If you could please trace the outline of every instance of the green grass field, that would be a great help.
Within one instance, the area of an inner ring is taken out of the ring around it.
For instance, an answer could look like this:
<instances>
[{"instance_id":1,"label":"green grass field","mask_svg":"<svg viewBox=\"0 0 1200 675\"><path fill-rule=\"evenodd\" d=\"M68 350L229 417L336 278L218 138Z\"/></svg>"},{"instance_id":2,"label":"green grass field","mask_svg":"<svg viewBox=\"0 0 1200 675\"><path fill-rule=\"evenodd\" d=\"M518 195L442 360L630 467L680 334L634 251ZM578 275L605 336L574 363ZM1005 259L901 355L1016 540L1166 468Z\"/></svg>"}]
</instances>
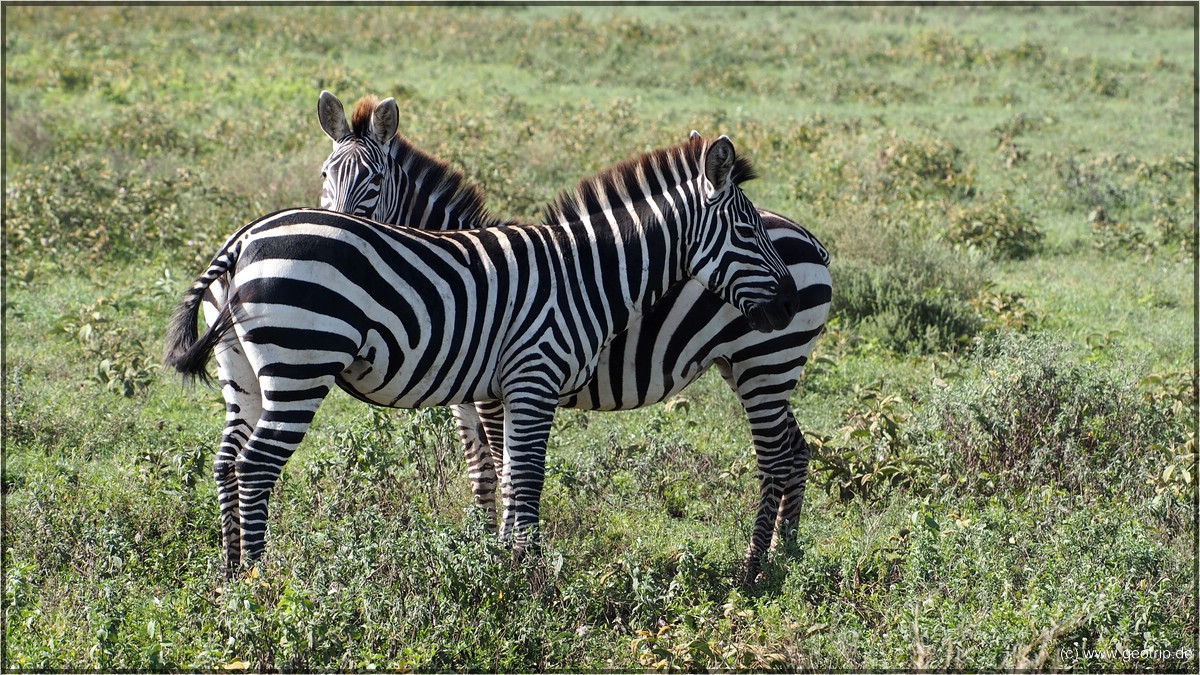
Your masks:
<instances>
[{"instance_id":1,"label":"green grass field","mask_svg":"<svg viewBox=\"0 0 1200 675\"><path fill-rule=\"evenodd\" d=\"M4 7L4 668L12 670L975 670L1196 671L1196 6L1101 7L313 7ZM749 538L757 482L745 414L714 372L668 404L626 413L559 412L549 446L541 556L516 566L474 513L450 412L373 410L336 391L327 401L274 496L266 560L249 576L222 581L216 499L209 468L224 416L219 391L187 387L159 366L169 311L227 234L275 208L316 204L328 142L315 120L322 88L350 103L366 93L398 98L403 134L461 169L484 189L495 215L535 220L542 205L583 177L646 149L682 142L690 130L729 135L760 171L747 196L810 227L833 253L834 316L792 401L816 455L797 541L773 553L757 586L740 590L733 576Z\"/></svg>"}]
</instances>

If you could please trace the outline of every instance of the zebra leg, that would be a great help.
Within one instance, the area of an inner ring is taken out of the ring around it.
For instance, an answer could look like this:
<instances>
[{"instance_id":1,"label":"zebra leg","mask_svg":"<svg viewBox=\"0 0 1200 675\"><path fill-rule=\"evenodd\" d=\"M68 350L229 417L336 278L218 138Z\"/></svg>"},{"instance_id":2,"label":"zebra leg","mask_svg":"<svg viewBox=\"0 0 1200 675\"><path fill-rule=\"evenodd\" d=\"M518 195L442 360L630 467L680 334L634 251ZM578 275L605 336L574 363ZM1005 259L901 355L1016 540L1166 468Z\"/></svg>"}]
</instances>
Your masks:
<instances>
[{"instance_id":1,"label":"zebra leg","mask_svg":"<svg viewBox=\"0 0 1200 675\"><path fill-rule=\"evenodd\" d=\"M474 404L459 404L452 407L462 441L472 490L476 506L484 511L487 517L490 531L495 532L497 525L496 494L497 482L497 473L484 425Z\"/></svg>"},{"instance_id":2,"label":"zebra leg","mask_svg":"<svg viewBox=\"0 0 1200 675\"><path fill-rule=\"evenodd\" d=\"M760 499L750 544L741 570L742 584L747 585L753 583L760 569L762 558L772 541L784 493L792 472L791 436L786 423L788 409L786 400L777 400L755 403L744 402L754 441L760 489Z\"/></svg>"},{"instance_id":3,"label":"zebra leg","mask_svg":"<svg viewBox=\"0 0 1200 675\"><path fill-rule=\"evenodd\" d=\"M506 490L503 478L505 472L504 453L504 405L502 401L495 400L480 402L476 402L475 407L483 426L484 432L483 438L490 451L495 474L502 487L501 499L506 498Z\"/></svg>"},{"instance_id":4,"label":"zebra leg","mask_svg":"<svg viewBox=\"0 0 1200 675\"><path fill-rule=\"evenodd\" d=\"M335 383L334 376L298 380L279 378L268 378L262 383L264 408L262 415L245 447L236 460L236 470L239 492L241 528L241 546L243 561L248 564L254 563L263 553L267 526L269 496L287 461L303 439L319 406Z\"/></svg>"},{"instance_id":5,"label":"zebra leg","mask_svg":"<svg viewBox=\"0 0 1200 675\"><path fill-rule=\"evenodd\" d=\"M779 509L779 513L771 546L773 550L780 541L789 541L795 538L805 491L811 454L802 431L796 422L790 407L787 414L789 439L792 457L792 471L785 485Z\"/></svg>"},{"instance_id":6,"label":"zebra leg","mask_svg":"<svg viewBox=\"0 0 1200 675\"><path fill-rule=\"evenodd\" d=\"M475 407L484 429L484 441L490 447L492 459L497 477L504 473L504 405L502 401L496 400L491 401L477 402Z\"/></svg>"},{"instance_id":7,"label":"zebra leg","mask_svg":"<svg viewBox=\"0 0 1200 675\"><path fill-rule=\"evenodd\" d=\"M514 559L519 561L528 549L536 552L538 545L538 526L541 494L544 480L546 445L557 405L557 396L537 397L526 395L519 398L506 400L504 404L504 447L503 452L505 468L502 479L505 511L501 532L502 540L511 542L514 550Z\"/></svg>"},{"instance_id":8,"label":"zebra leg","mask_svg":"<svg viewBox=\"0 0 1200 675\"><path fill-rule=\"evenodd\" d=\"M259 421L262 411L261 392L253 370L237 344L217 353L218 375L226 405L226 422L221 441L213 461L213 472L217 487L224 555L224 575L228 580L241 564L241 535L238 482L236 474L236 460Z\"/></svg>"},{"instance_id":9,"label":"zebra leg","mask_svg":"<svg viewBox=\"0 0 1200 675\"><path fill-rule=\"evenodd\" d=\"M783 381L775 370L750 367L746 363L717 361L716 365L729 386L734 389L747 414L755 450L760 491L760 498L750 543L739 573L742 585L747 586L753 583L761 568L762 558L771 544L779 515L783 495L793 471L793 456L789 421L794 426L787 397L795 385L795 380Z\"/></svg>"}]
</instances>

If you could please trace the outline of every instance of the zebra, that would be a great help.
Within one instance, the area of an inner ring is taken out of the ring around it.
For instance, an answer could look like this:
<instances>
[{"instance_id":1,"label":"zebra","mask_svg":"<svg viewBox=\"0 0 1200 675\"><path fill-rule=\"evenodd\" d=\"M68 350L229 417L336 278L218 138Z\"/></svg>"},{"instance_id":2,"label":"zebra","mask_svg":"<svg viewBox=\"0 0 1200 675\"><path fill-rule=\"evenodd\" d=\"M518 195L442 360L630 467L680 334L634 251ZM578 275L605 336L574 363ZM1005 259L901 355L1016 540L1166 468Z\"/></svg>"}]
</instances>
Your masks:
<instances>
[{"instance_id":1,"label":"zebra","mask_svg":"<svg viewBox=\"0 0 1200 675\"><path fill-rule=\"evenodd\" d=\"M748 417L757 459L760 499L751 541L740 569L744 583L756 577L764 552L795 532L806 486L810 453L789 401L829 314L832 289L828 252L810 231L778 214L758 208L762 222L791 273L797 288L798 313L785 329L769 334L753 330L739 312L692 280L672 288L624 333L617 334L602 352L593 376L583 387L560 398L560 407L590 410L626 410L657 403L674 396L714 365L739 399ZM394 99L361 98L348 122L341 102L326 90L318 100L318 122L334 146L322 169L322 207L369 217L377 221L435 230L475 228L482 198L477 188L464 186L462 176L420 149L398 132L398 110ZM452 406L463 445L476 506L484 510L494 527L497 477L503 475L503 408L497 400ZM457 196L470 204L453 211L462 218L446 218L444 210L424 206L437 203L426 186L448 181L461 191L444 191L442 200Z\"/></svg>"},{"instance_id":2,"label":"zebra","mask_svg":"<svg viewBox=\"0 0 1200 675\"><path fill-rule=\"evenodd\" d=\"M265 548L269 495L288 459L302 441L321 402L335 385L369 404L409 408L498 399L503 408L504 515L499 533L518 559L536 548L546 443L561 393L579 390L596 367L601 348L679 280L694 277L737 308L757 331L785 327L795 312L795 285L739 183L754 171L725 135L709 142L695 133L686 143L649 152L580 182L547 209L544 224L501 222L479 211L480 229L436 232L382 224L354 215L309 208L288 209L258 218L231 235L185 294L169 321L165 362L190 380L207 379L206 361L216 352L217 372L226 406L226 424L214 465L221 516L226 575L261 558ZM224 297L205 334L197 336L197 313L219 279Z\"/></svg>"}]
</instances>

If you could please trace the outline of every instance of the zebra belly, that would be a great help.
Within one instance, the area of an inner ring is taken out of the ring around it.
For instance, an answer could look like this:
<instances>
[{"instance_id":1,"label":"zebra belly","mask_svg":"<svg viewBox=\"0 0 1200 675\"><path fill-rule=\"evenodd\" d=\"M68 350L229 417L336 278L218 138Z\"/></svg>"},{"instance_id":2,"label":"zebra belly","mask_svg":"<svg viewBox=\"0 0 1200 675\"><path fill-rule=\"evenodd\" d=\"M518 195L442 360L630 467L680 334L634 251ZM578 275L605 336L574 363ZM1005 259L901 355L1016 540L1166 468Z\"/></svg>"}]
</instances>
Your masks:
<instances>
[{"instance_id":1,"label":"zebra belly","mask_svg":"<svg viewBox=\"0 0 1200 675\"><path fill-rule=\"evenodd\" d=\"M729 322L739 319L746 323L741 313L693 280L673 287L638 320L632 322L627 330L614 336L601 352L591 378L579 389L563 396L559 406L587 410L620 410L631 409L663 401L684 389L707 370L715 360L727 355L722 334Z\"/></svg>"},{"instance_id":2,"label":"zebra belly","mask_svg":"<svg viewBox=\"0 0 1200 675\"><path fill-rule=\"evenodd\" d=\"M449 344L427 345L421 350L398 349L395 340L370 329L365 337L363 346L355 359L342 373L338 383L349 394L367 402L386 407L413 408L446 405L495 398L492 384L494 370L483 365L496 360L483 355L469 355Z\"/></svg>"}]
</instances>

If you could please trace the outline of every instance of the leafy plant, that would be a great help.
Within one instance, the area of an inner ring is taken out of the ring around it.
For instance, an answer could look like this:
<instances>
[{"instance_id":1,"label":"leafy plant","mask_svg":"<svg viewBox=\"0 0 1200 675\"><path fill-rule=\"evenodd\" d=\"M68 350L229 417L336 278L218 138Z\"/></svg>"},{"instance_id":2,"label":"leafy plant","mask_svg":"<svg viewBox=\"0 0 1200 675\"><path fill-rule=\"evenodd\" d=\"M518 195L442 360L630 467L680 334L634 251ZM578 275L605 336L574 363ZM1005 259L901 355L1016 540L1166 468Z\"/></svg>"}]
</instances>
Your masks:
<instances>
[{"instance_id":1,"label":"leafy plant","mask_svg":"<svg viewBox=\"0 0 1200 675\"><path fill-rule=\"evenodd\" d=\"M971 299L971 304L984 320L984 329L989 331L1006 330L1025 332L1036 328L1041 322L1042 318L1041 314L1028 306L1026 297L1019 293L1008 292L997 288L995 284L989 282L984 284L975 297Z\"/></svg>"},{"instance_id":2,"label":"leafy plant","mask_svg":"<svg viewBox=\"0 0 1200 675\"><path fill-rule=\"evenodd\" d=\"M844 412L844 423L838 432L842 443L835 446L833 438L817 438L812 446L817 465L814 473L825 474L826 488L844 502L856 498L866 501L876 501L894 489L901 488L920 493L923 479L922 473L927 462L912 456L902 426L908 419L908 415L899 411L904 402L899 396L885 394L881 391L882 385L878 384L855 391L858 406Z\"/></svg>"},{"instance_id":3,"label":"leafy plant","mask_svg":"<svg viewBox=\"0 0 1200 675\"><path fill-rule=\"evenodd\" d=\"M975 180L971 170L964 165L964 151L956 145L943 139L934 137L911 139L890 132L878 157L879 165L883 173L885 186L910 198L941 194L957 195L969 197L975 193Z\"/></svg>"},{"instance_id":4,"label":"leafy plant","mask_svg":"<svg viewBox=\"0 0 1200 675\"><path fill-rule=\"evenodd\" d=\"M996 258L1018 260L1028 258L1036 253L1044 234L1029 215L1013 203L1009 195L1001 192L1001 195L969 207L956 206L950 212L950 226L946 235L948 240L955 243L980 248Z\"/></svg>"},{"instance_id":5,"label":"leafy plant","mask_svg":"<svg viewBox=\"0 0 1200 675\"><path fill-rule=\"evenodd\" d=\"M1146 448L1178 439L1180 431L1156 406L1146 405L1134 385L1091 362L1080 363L1068 357L1064 345L1039 337L1023 339L1007 334L982 345L979 375L933 393L915 426L915 442L934 451L931 460L950 482L962 489L1017 490L1053 483L1074 491L1085 491L1099 484L1125 484L1131 491L1142 492L1134 478L1155 464L1156 455Z\"/></svg>"},{"instance_id":6,"label":"leafy plant","mask_svg":"<svg viewBox=\"0 0 1200 675\"><path fill-rule=\"evenodd\" d=\"M80 309L76 316L63 319L59 326L61 331L73 337L92 358L99 359L88 377L110 391L129 397L145 391L155 379L160 366L149 358L142 337L132 329L111 318L122 311L120 301L107 297L101 297L95 302Z\"/></svg>"},{"instance_id":7,"label":"leafy plant","mask_svg":"<svg viewBox=\"0 0 1200 675\"><path fill-rule=\"evenodd\" d=\"M1147 481L1154 489L1155 495L1162 495L1169 492L1182 504L1192 503L1196 494L1196 463L1197 457L1195 432L1189 432L1187 440L1169 448L1161 470L1151 474Z\"/></svg>"},{"instance_id":8,"label":"leafy plant","mask_svg":"<svg viewBox=\"0 0 1200 675\"><path fill-rule=\"evenodd\" d=\"M1093 236L1092 246L1096 249L1103 252L1149 252L1152 248L1146 232L1142 229L1125 223L1113 221L1102 207L1096 207L1089 213L1088 218Z\"/></svg>"},{"instance_id":9,"label":"leafy plant","mask_svg":"<svg viewBox=\"0 0 1200 675\"><path fill-rule=\"evenodd\" d=\"M953 270L933 265L905 271L900 260L904 253L899 251L894 264L880 268L847 261L833 270L835 292L832 313L856 328L864 336L898 352L933 352L956 348L968 342L981 328L983 323L978 313L968 301L971 296L963 297L948 283L944 286L938 277ZM940 262L939 256L918 254L907 258L911 263L923 257L931 263Z\"/></svg>"}]
</instances>

